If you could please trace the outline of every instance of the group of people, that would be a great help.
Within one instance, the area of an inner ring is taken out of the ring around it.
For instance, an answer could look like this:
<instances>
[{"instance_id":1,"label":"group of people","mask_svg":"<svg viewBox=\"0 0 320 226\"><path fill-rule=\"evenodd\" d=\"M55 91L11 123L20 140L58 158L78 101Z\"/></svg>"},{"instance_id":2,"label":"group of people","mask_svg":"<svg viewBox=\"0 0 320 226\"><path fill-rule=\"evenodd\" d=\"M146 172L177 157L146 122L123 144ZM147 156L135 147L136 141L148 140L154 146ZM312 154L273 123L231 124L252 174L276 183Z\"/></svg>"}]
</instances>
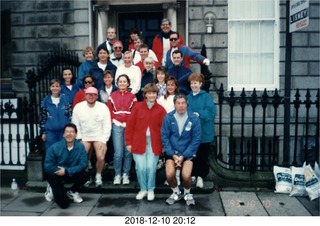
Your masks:
<instances>
[{"instance_id":1,"label":"group of people","mask_svg":"<svg viewBox=\"0 0 320 226\"><path fill-rule=\"evenodd\" d=\"M204 82L204 76L200 73L193 73L190 69L189 58L209 66L210 61L184 45L179 33L171 31L171 21L163 18L160 33L154 38L152 50L143 42L137 29L132 29L126 52L122 42L116 39L116 30L110 26L107 31L107 41L100 44L96 51L91 47L86 47L82 52L86 60L80 65L77 78L74 77L71 68L63 68L61 79L53 79L50 84L50 93L41 101L40 130L42 139L45 143L46 150L44 166L48 183L45 198L49 201L54 200L62 208L68 208L70 199L78 204L83 201L78 192L82 186L88 186L94 182L96 187L103 186L102 174L106 161L113 162L114 172L113 185L130 184L130 171L133 160L140 190L136 196L137 201L146 197L150 201L155 199L156 173L160 155L164 155L167 182L173 193L165 202L171 205L183 197L188 205L194 205L195 201L190 191L194 179L197 187L203 188L203 180L209 173L208 157L210 145L214 138L214 128L215 106L210 94L200 89ZM95 175L93 179L87 170L93 167L91 161L93 154L96 156ZM72 186L67 192L64 186L66 181L74 181ZM181 177L184 191L183 196L179 187ZM137 56L139 60L134 60Z\"/></svg>"}]
</instances>

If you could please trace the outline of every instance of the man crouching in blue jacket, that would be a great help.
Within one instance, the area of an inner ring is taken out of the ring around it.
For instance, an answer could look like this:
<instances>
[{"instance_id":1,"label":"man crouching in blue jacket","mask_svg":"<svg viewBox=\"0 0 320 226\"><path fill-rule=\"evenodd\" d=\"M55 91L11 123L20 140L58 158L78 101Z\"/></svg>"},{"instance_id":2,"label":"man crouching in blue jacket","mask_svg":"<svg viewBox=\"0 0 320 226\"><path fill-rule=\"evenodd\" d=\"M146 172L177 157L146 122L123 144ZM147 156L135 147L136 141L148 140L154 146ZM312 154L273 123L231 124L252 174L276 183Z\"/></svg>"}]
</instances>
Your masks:
<instances>
[{"instance_id":1,"label":"man crouching in blue jacket","mask_svg":"<svg viewBox=\"0 0 320 226\"><path fill-rule=\"evenodd\" d=\"M193 164L193 160L201 140L201 126L199 118L192 112L187 110L187 99L185 95L181 94L177 94L174 98L174 104L175 110L166 115L163 121L161 133L163 146L165 151L166 166L166 174L167 180L173 192L171 196L166 201L167 204L171 205L182 198L181 192L177 184L176 175L176 169L181 168L184 190L184 198L187 205L195 205L195 202L191 193L190 192L192 183L191 176Z\"/></svg>"},{"instance_id":2,"label":"man crouching in blue jacket","mask_svg":"<svg viewBox=\"0 0 320 226\"><path fill-rule=\"evenodd\" d=\"M87 153L85 149L83 144L76 140L77 134L77 128L75 124L71 123L67 123L64 128L64 132L63 137L65 138L54 144L47 150L44 165L44 169L47 174L47 179L50 185L52 190L45 195L51 195L57 204L63 209L68 208L70 204L69 199L76 203L80 203L84 200L79 196L78 190L90 179L90 176L86 170L88 163ZM64 186L65 182L72 182L74 183L67 192Z\"/></svg>"}]
</instances>

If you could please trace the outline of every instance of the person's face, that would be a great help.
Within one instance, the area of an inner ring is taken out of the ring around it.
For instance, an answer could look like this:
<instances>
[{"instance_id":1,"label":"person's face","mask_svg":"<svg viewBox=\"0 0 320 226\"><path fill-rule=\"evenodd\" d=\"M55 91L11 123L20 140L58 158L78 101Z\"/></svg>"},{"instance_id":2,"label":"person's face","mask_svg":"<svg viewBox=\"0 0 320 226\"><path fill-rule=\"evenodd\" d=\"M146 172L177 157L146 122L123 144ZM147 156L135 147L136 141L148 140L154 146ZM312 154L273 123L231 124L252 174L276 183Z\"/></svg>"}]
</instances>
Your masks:
<instances>
[{"instance_id":1,"label":"person's face","mask_svg":"<svg viewBox=\"0 0 320 226\"><path fill-rule=\"evenodd\" d=\"M176 67L177 66L181 65L182 59L181 54L179 53L175 53L177 54L173 54L172 59L173 57L173 63Z\"/></svg>"},{"instance_id":2,"label":"person's face","mask_svg":"<svg viewBox=\"0 0 320 226\"><path fill-rule=\"evenodd\" d=\"M64 137L67 142L67 143L71 143L75 141L74 140L76 139L77 134L74 129L75 128L70 127L66 127L64 131L63 137Z\"/></svg>"},{"instance_id":3,"label":"person's face","mask_svg":"<svg viewBox=\"0 0 320 226\"><path fill-rule=\"evenodd\" d=\"M59 82L54 82L50 87L51 94L55 96L58 95L59 95L60 91L61 91L61 87Z\"/></svg>"},{"instance_id":4,"label":"person's face","mask_svg":"<svg viewBox=\"0 0 320 226\"><path fill-rule=\"evenodd\" d=\"M110 87L111 86L113 81L113 77L109 74L105 74L103 78L104 84L108 87Z\"/></svg>"},{"instance_id":5,"label":"person's face","mask_svg":"<svg viewBox=\"0 0 320 226\"><path fill-rule=\"evenodd\" d=\"M178 114L182 114L186 112L187 108L187 103L185 99L183 98L177 98L175 103L174 104L175 109Z\"/></svg>"},{"instance_id":6,"label":"person's face","mask_svg":"<svg viewBox=\"0 0 320 226\"><path fill-rule=\"evenodd\" d=\"M191 80L193 81L190 81L190 87L192 91L196 93L199 92L202 84L201 82L195 80Z\"/></svg>"},{"instance_id":7,"label":"person's face","mask_svg":"<svg viewBox=\"0 0 320 226\"><path fill-rule=\"evenodd\" d=\"M93 51L88 51L86 52L85 53L85 59L88 61L93 61L94 60L94 56L92 52Z\"/></svg>"},{"instance_id":8,"label":"person's face","mask_svg":"<svg viewBox=\"0 0 320 226\"><path fill-rule=\"evenodd\" d=\"M147 101L152 103L155 102L155 101L157 97L157 92L147 92L145 95L145 96L147 100Z\"/></svg>"},{"instance_id":9,"label":"person's face","mask_svg":"<svg viewBox=\"0 0 320 226\"><path fill-rule=\"evenodd\" d=\"M148 57L149 52L147 48L140 48L139 51L142 61L143 60Z\"/></svg>"},{"instance_id":10,"label":"person's face","mask_svg":"<svg viewBox=\"0 0 320 226\"><path fill-rule=\"evenodd\" d=\"M109 56L108 52L103 49L101 49L98 54L99 61L102 62L106 62L107 61Z\"/></svg>"},{"instance_id":11,"label":"person's face","mask_svg":"<svg viewBox=\"0 0 320 226\"><path fill-rule=\"evenodd\" d=\"M147 71L149 71L153 68L154 64L153 62L144 62L144 66Z\"/></svg>"},{"instance_id":12,"label":"person's face","mask_svg":"<svg viewBox=\"0 0 320 226\"><path fill-rule=\"evenodd\" d=\"M132 56L133 55L127 54L124 55L124 60L123 58L125 66L127 66L127 67L132 65L132 59L133 61Z\"/></svg>"},{"instance_id":13,"label":"person's face","mask_svg":"<svg viewBox=\"0 0 320 226\"><path fill-rule=\"evenodd\" d=\"M119 89L122 91L128 90L127 89L129 85L127 78L123 76L122 76L120 77L119 78L117 84Z\"/></svg>"},{"instance_id":14,"label":"person's face","mask_svg":"<svg viewBox=\"0 0 320 226\"><path fill-rule=\"evenodd\" d=\"M164 33L168 33L171 29L172 26L168 23L170 22L165 22L163 23L162 23L160 27Z\"/></svg>"},{"instance_id":15,"label":"person's face","mask_svg":"<svg viewBox=\"0 0 320 226\"><path fill-rule=\"evenodd\" d=\"M121 44L122 43L116 42L117 43L113 44L113 51L118 54L121 54L123 47Z\"/></svg>"},{"instance_id":16,"label":"person's face","mask_svg":"<svg viewBox=\"0 0 320 226\"><path fill-rule=\"evenodd\" d=\"M131 32L130 37L133 41L134 40L137 38L138 38L138 34L132 33Z\"/></svg>"},{"instance_id":17,"label":"person's face","mask_svg":"<svg viewBox=\"0 0 320 226\"><path fill-rule=\"evenodd\" d=\"M171 36L170 34L170 40L169 38L171 46L173 47L177 47L179 42L178 36L176 34L172 34Z\"/></svg>"},{"instance_id":18,"label":"person's face","mask_svg":"<svg viewBox=\"0 0 320 226\"><path fill-rule=\"evenodd\" d=\"M87 103L92 104L94 104L98 98L98 95L97 94L87 93L89 94L85 94L85 96Z\"/></svg>"},{"instance_id":19,"label":"person's face","mask_svg":"<svg viewBox=\"0 0 320 226\"><path fill-rule=\"evenodd\" d=\"M169 94L171 95L175 94L175 89L176 91L177 87L174 81L172 80L168 80L167 85L166 87Z\"/></svg>"},{"instance_id":20,"label":"person's face","mask_svg":"<svg viewBox=\"0 0 320 226\"><path fill-rule=\"evenodd\" d=\"M157 78L159 83L163 83L165 79L165 73L162 71L158 71L157 74Z\"/></svg>"},{"instance_id":21,"label":"person's face","mask_svg":"<svg viewBox=\"0 0 320 226\"><path fill-rule=\"evenodd\" d=\"M63 71L63 79L64 79L66 84L71 84L71 80L73 76L71 70L67 69Z\"/></svg>"},{"instance_id":22,"label":"person's face","mask_svg":"<svg viewBox=\"0 0 320 226\"><path fill-rule=\"evenodd\" d=\"M111 28L110 27L107 31L107 39L110 40L114 40L116 38L116 34L115 29Z\"/></svg>"},{"instance_id":23,"label":"person's face","mask_svg":"<svg viewBox=\"0 0 320 226\"><path fill-rule=\"evenodd\" d=\"M90 87L94 86L94 83L92 78L91 77L87 77L84 81L84 85L85 89Z\"/></svg>"},{"instance_id":24,"label":"person's face","mask_svg":"<svg viewBox=\"0 0 320 226\"><path fill-rule=\"evenodd\" d=\"M134 46L136 50L139 50L139 47L142 43L143 42L139 39L135 40L134 41Z\"/></svg>"}]
</instances>

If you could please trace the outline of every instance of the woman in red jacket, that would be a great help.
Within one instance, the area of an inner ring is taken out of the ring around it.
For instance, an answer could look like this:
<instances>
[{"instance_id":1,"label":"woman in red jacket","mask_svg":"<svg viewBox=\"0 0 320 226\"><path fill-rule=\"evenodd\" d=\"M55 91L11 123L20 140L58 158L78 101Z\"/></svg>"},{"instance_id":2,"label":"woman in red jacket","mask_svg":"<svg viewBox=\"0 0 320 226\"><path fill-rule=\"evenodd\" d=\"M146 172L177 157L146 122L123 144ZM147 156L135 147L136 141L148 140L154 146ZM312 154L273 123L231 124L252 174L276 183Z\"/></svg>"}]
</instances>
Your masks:
<instances>
[{"instance_id":1,"label":"woman in red jacket","mask_svg":"<svg viewBox=\"0 0 320 226\"><path fill-rule=\"evenodd\" d=\"M137 103L133 109L129 118L127 121L127 125L125 133L125 139L127 150L133 154L138 182L140 186L140 190L136 197L137 200L140 200L147 196L148 201L153 201L155 196L154 194L156 175L156 171L159 157L162 153L161 128L163 119L166 114L166 110L162 106L158 104L156 100L158 93L158 89L156 85L152 83L148 83L144 88L143 97L144 95L145 100Z\"/></svg>"}]
</instances>

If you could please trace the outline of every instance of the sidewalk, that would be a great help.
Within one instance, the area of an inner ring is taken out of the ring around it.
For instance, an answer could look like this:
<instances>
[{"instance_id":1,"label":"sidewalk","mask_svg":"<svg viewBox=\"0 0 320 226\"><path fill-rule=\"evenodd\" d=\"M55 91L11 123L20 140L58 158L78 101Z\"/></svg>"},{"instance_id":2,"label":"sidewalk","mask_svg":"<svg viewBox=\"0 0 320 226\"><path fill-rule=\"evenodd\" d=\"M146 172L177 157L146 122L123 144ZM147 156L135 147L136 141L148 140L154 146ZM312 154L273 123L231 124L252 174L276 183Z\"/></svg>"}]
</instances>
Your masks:
<instances>
[{"instance_id":1,"label":"sidewalk","mask_svg":"<svg viewBox=\"0 0 320 226\"><path fill-rule=\"evenodd\" d=\"M319 222L320 211L319 210L319 199L309 201L308 197L291 197L287 194L277 194L272 191L257 190L230 188L225 188L221 191L216 191L204 192L199 189L191 188L196 202L195 206L187 206L183 199L173 205L169 205L165 204L165 200L170 196L171 192L170 188L166 186L155 191L156 197L154 201L149 201L145 200L139 201L135 199L136 191L134 183L125 191L122 185L116 188L118 192L112 192L107 190L108 186L117 187L110 184L101 190L95 188L82 190L80 194L84 201L80 204L72 203L68 209L61 209L53 202L47 202L44 197L45 183L42 191L28 190L20 190L19 195L13 196L9 187L1 187L1 216L209 216L213 217L218 216L319 216L313 219ZM206 182L206 186L209 187L212 185Z\"/></svg>"}]
</instances>

